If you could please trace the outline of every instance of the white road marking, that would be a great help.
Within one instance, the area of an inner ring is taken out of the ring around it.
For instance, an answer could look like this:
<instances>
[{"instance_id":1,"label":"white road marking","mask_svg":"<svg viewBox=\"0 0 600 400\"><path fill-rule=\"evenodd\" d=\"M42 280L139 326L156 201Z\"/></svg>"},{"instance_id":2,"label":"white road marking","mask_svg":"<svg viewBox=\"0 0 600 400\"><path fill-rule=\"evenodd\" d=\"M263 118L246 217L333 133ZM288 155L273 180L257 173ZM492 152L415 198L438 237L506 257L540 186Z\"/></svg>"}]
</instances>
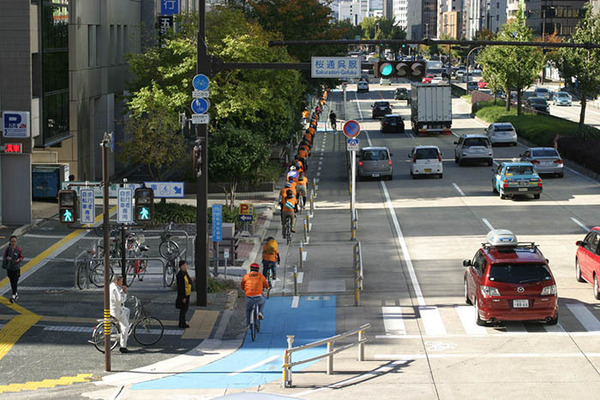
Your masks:
<instances>
[{"instance_id":1,"label":"white road marking","mask_svg":"<svg viewBox=\"0 0 600 400\"><path fill-rule=\"evenodd\" d=\"M279 355L272 355L272 356L259 362L229 374L227 375L231 376L235 376L240 374L254 369L260 366L270 363L270 362L275 360L281 356Z\"/></svg>"},{"instance_id":2,"label":"white road marking","mask_svg":"<svg viewBox=\"0 0 600 400\"><path fill-rule=\"evenodd\" d=\"M443 336L447 333L438 308L434 306L419 306L418 308L420 316L421 321L426 331L427 335Z\"/></svg>"},{"instance_id":3,"label":"white road marking","mask_svg":"<svg viewBox=\"0 0 600 400\"><path fill-rule=\"evenodd\" d=\"M303 281L303 278L304 272L298 272L297 282L300 283L304 282Z\"/></svg>"},{"instance_id":4,"label":"white road marking","mask_svg":"<svg viewBox=\"0 0 600 400\"><path fill-rule=\"evenodd\" d=\"M402 315L402 311L401 307L397 306L382 306L382 314L385 330L387 334L393 335L406 334L406 329L403 320Z\"/></svg>"},{"instance_id":5,"label":"white road marking","mask_svg":"<svg viewBox=\"0 0 600 400\"><path fill-rule=\"evenodd\" d=\"M592 178L582 174L579 172L571 168L567 167L566 168L566 169L575 175L576 175L589 181L594 183L598 183L598 181Z\"/></svg>"},{"instance_id":6,"label":"white road marking","mask_svg":"<svg viewBox=\"0 0 600 400\"><path fill-rule=\"evenodd\" d=\"M452 183L452 184L454 187L458 192L461 196L465 196L465 194L456 183Z\"/></svg>"},{"instance_id":7,"label":"white road marking","mask_svg":"<svg viewBox=\"0 0 600 400\"><path fill-rule=\"evenodd\" d=\"M584 230L587 232L591 229L585 225L581 222L575 218L573 217L571 217L571 220L579 226Z\"/></svg>"},{"instance_id":8,"label":"white road marking","mask_svg":"<svg viewBox=\"0 0 600 400\"><path fill-rule=\"evenodd\" d=\"M293 296L292 302L291 304L291 308L298 308L299 302L299 296Z\"/></svg>"},{"instance_id":9,"label":"white road marking","mask_svg":"<svg viewBox=\"0 0 600 400\"><path fill-rule=\"evenodd\" d=\"M573 314L585 329L589 332L600 332L600 321L587 309L585 305L581 304L573 304L567 303L566 306Z\"/></svg>"},{"instance_id":10,"label":"white road marking","mask_svg":"<svg viewBox=\"0 0 600 400\"><path fill-rule=\"evenodd\" d=\"M486 218L482 218L483 223L487 226L489 230L494 230L494 228L491 224Z\"/></svg>"},{"instance_id":11,"label":"white road marking","mask_svg":"<svg viewBox=\"0 0 600 400\"><path fill-rule=\"evenodd\" d=\"M600 357L600 353L587 353L582 352L578 353L494 353L474 353L452 354L435 354L430 353L426 354L375 354L373 359L380 360L399 360L430 359L464 358L473 359L476 355L476 358L563 358Z\"/></svg>"},{"instance_id":12,"label":"white road marking","mask_svg":"<svg viewBox=\"0 0 600 400\"><path fill-rule=\"evenodd\" d=\"M487 335L488 331L485 327L477 325L475 321L475 310L473 306L455 306L455 309L467 334L474 334Z\"/></svg>"},{"instance_id":13,"label":"white road marking","mask_svg":"<svg viewBox=\"0 0 600 400\"><path fill-rule=\"evenodd\" d=\"M415 293L418 305L422 306L426 305L420 286L417 279L416 275L408 250L407 245L403 236L402 231L393 206L385 182L380 181L384 193L386 206L389 210L396 232L398 241L401 247L403 255Z\"/></svg>"}]
</instances>

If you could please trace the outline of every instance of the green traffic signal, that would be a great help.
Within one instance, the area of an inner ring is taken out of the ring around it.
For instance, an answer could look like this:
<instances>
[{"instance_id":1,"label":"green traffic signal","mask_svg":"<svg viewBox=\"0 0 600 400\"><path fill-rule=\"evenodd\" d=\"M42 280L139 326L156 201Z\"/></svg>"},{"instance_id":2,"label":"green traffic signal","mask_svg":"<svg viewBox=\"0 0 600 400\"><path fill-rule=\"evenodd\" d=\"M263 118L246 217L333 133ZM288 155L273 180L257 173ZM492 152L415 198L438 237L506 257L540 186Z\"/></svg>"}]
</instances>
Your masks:
<instances>
[{"instance_id":1,"label":"green traffic signal","mask_svg":"<svg viewBox=\"0 0 600 400\"><path fill-rule=\"evenodd\" d=\"M134 218L136 222L151 222L153 218L154 200L154 193L152 189L143 187L136 189L134 194L135 206L135 218Z\"/></svg>"},{"instance_id":2,"label":"green traffic signal","mask_svg":"<svg viewBox=\"0 0 600 400\"><path fill-rule=\"evenodd\" d=\"M148 208L146 207L140 207L138 213L140 221L141 220L150 220L150 212Z\"/></svg>"},{"instance_id":3,"label":"green traffic signal","mask_svg":"<svg viewBox=\"0 0 600 400\"><path fill-rule=\"evenodd\" d=\"M64 209L63 211L62 209L61 222L66 223L70 223L74 222L73 213L72 211L68 209Z\"/></svg>"},{"instance_id":4,"label":"green traffic signal","mask_svg":"<svg viewBox=\"0 0 600 400\"><path fill-rule=\"evenodd\" d=\"M390 64L389 63L385 63L379 66L379 71L382 77L387 77L391 76L394 71L394 67Z\"/></svg>"},{"instance_id":5,"label":"green traffic signal","mask_svg":"<svg viewBox=\"0 0 600 400\"><path fill-rule=\"evenodd\" d=\"M77 192L73 190L60 190L58 194L59 210L59 218L61 223L70 224L77 222L78 214L77 212L78 208Z\"/></svg>"}]
</instances>

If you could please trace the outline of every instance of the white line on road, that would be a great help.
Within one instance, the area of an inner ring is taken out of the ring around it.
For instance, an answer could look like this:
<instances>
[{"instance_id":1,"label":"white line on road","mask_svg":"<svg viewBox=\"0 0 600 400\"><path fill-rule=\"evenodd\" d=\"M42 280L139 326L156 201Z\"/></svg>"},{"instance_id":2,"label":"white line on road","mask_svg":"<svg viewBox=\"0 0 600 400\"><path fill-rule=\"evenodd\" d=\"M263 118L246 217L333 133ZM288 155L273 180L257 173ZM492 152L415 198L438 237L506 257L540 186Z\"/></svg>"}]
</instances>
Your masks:
<instances>
[{"instance_id":1,"label":"white line on road","mask_svg":"<svg viewBox=\"0 0 600 400\"><path fill-rule=\"evenodd\" d=\"M478 326L475 321L475 308L471 306L455 306L456 311L467 334L477 334L486 335L488 332L486 328L482 326Z\"/></svg>"},{"instance_id":2,"label":"white line on road","mask_svg":"<svg viewBox=\"0 0 600 400\"><path fill-rule=\"evenodd\" d=\"M588 332L596 332L600 331L600 321L587 309L585 305L581 304L571 304L567 303L566 306Z\"/></svg>"},{"instance_id":3,"label":"white line on road","mask_svg":"<svg viewBox=\"0 0 600 400\"><path fill-rule=\"evenodd\" d=\"M230 376L235 376L240 374L254 369L258 367L269 363L270 362L275 360L281 356L279 355L272 355L272 356L259 362L244 368L232 373L228 374Z\"/></svg>"},{"instance_id":4,"label":"white line on road","mask_svg":"<svg viewBox=\"0 0 600 400\"><path fill-rule=\"evenodd\" d=\"M482 218L483 223L487 226L489 230L494 230L494 228L490 222L485 218Z\"/></svg>"},{"instance_id":5,"label":"white line on road","mask_svg":"<svg viewBox=\"0 0 600 400\"><path fill-rule=\"evenodd\" d=\"M452 184L454 187L458 192L461 196L465 196L465 194L456 183L452 183Z\"/></svg>"},{"instance_id":6,"label":"white line on road","mask_svg":"<svg viewBox=\"0 0 600 400\"><path fill-rule=\"evenodd\" d=\"M498 353L479 353L447 354L434 354L430 353L426 354L375 354L373 359L380 360L399 360L430 359L463 358L467 358L472 359L476 357L477 359L482 358L565 358L600 357L600 353L588 353L581 352L577 353Z\"/></svg>"},{"instance_id":7,"label":"white line on road","mask_svg":"<svg viewBox=\"0 0 600 400\"><path fill-rule=\"evenodd\" d=\"M576 175L589 181L594 183L598 183L598 181L577 171L571 168L567 167L566 168L566 169L575 175Z\"/></svg>"},{"instance_id":8,"label":"white line on road","mask_svg":"<svg viewBox=\"0 0 600 400\"><path fill-rule=\"evenodd\" d=\"M401 307L397 306L383 306L382 309L382 315L386 334L395 335L402 334L406 334L406 329L403 320L402 311Z\"/></svg>"},{"instance_id":9,"label":"white line on road","mask_svg":"<svg viewBox=\"0 0 600 400\"><path fill-rule=\"evenodd\" d=\"M403 236L402 231L393 206L385 182L380 181L383 190L386 201L385 200L386 205L389 210L397 235L397 239L401 247L404 259L405 260L417 301L418 305L422 306L426 305L420 286L417 279L416 275L408 250L407 245Z\"/></svg>"},{"instance_id":10,"label":"white line on road","mask_svg":"<svg viewBox=\"0 0 600 400\"><path fill-rule=\"evenodd\" d=\"M418 308L420 316L420 319L426 331L427 335L432 335L443 336L447 333L438 308L434 306L419 306Z\"/></svg>"},{"instance_id":11,"label":"white line on road","mask_svg":"<svg viewBox=\"0 0 600 400\"><path fill-rule=\"evenodd\" d=\"M293 296L292 302L291 304L291 308L298 308L299 302L299 296Z\"/></svg>"},{"instance_id":12,"label":"white line on road","mask_svg":"<svg viewBox=\"0 0 600 400\"><path fill-rule=\"evenodd\" d=\"M587 232L591 229L585 225L581 222L575 218L573 217L571 217L571 220L579 226L584 230Z\"/></svg>"}]
</instances>

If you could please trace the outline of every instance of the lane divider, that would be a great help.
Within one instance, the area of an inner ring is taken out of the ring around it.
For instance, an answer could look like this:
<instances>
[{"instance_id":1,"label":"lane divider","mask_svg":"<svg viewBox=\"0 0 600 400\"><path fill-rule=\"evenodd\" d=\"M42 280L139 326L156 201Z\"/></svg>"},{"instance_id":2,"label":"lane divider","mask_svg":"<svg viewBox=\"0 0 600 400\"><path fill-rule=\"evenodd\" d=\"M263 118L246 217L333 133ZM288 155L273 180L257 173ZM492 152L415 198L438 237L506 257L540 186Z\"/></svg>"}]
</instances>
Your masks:
<instances>
[{"instance_id":1,"label":"lane divider","mask_svg":"<svg viewBox=\"0 0 600 400\"><path fill-rule=\"evenodd\" d=\"M482 218L483 223L487 226L489 230L494 230L494 228L490 222L485 218Z\"/></svg>"},{"instance_id":2,"label":"lane divider","mask_svg":"<svg viewBox=\"0 0 600 400\"><path fill-rule=\"evenodd\" d=\"M458 192L461 196L465 196L465 194L456 183L453 182L452 184L454 187Z\"/></svg>"}]
</instances>

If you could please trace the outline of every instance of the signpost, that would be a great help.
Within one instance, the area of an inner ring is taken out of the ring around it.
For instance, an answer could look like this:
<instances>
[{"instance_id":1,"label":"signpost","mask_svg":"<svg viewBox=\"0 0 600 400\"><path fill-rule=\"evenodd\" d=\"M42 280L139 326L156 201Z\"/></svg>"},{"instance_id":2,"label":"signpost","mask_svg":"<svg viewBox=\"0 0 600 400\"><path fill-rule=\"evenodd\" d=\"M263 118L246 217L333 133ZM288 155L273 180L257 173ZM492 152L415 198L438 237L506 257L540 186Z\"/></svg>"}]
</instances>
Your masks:
<instances>
[{"instance_id":1,"label":"signpost","mask_svg":"<svg viewBox=\"0 0 600 400\"><path fill-rule=\"evenodd\" d=\"M79 190L80 204L80 222L83 224L93 224L95 221L95 196L94 189L87 188L83 188Z\"/></svg>"},{"instance_id":2,"label":"signpost","mask_svg":"<svg viewBox=\"0 0 600 400\"><path fill-rule=\"evenodd\" d=\"M350 57L311 57L311 78L358 78L361 74L361 62L359 59Z\"/></svg>"},{"instance_id":3,"label":"signpost","mask_svg":"<svg viewBox=\"0 0 600 400\"><path fill-rule=\"evenodd\" d=\"M192 82L194 89L192 93L194 100L191 107L194 114L192 114L192 124L196 124L208 125L210 118L207 112L210 107L210 102L208 98L210 94L209 90L210 82L209 78L203 74L196 74L193 79Z\"/></svg>"},{"instance_id":4,"label":"signpost","mask_svg":"<svg viewBox=\"0 0 600 400\"><path fill-rule=\"evenodd\" d=\"M117 223L133 223L133 213L132 209L133 199L133 188L118 188L118 202Z\"/></svg>"},{"instance_id":5,"label":"signpost","mask_svg":"<svg viewBox=\"0 0 600 400\"><path fill-rule=\"evenodd\" d=\"M351 212L351 240L355 240L356 215L355 206L355 196L356 190L355 186L356 182L356 152L359 148L359 143L357 137L360 133L360 124L354 120L349 120L344 124L343 131L348 138L348 149L351 153L350 157L351 159L351 200L350 204Z\"/></svg>"},{"instance_id":6,"label":"signpost","mask_svg":"<svg viewBox=\"0 0 600 400\"><path fill-rule=\"evenodd\" d=\"M222 205L212 205L212 232L213 242L218 242L222 241ZM218 260L218 254L217 257Z\"/></svg>"}]
</instances>

